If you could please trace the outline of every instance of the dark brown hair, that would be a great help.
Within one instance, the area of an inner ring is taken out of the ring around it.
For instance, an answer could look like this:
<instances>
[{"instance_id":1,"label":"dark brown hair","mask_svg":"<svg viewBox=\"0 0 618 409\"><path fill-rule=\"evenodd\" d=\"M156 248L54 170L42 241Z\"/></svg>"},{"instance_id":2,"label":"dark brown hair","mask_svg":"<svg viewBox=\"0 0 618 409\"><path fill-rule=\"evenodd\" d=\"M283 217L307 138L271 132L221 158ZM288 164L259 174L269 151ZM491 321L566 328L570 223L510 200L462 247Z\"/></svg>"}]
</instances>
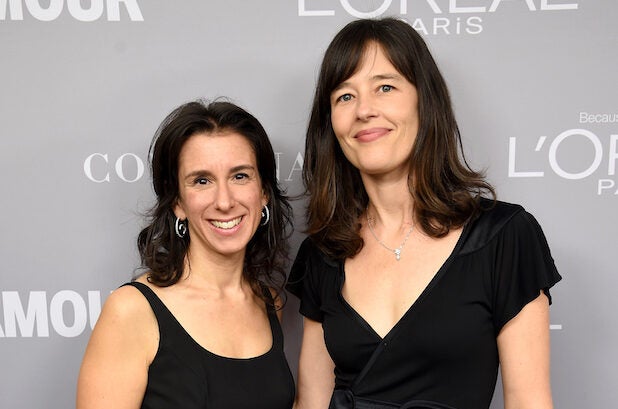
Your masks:
<instances>
[{"instance_id":1,"label":"dark brown hair","mask_svg":"<svg viewBox=\"0 0 618 409\"><path fill-rule=\"evenodd\" d=\"M244 136L253 148L263 189L269 201L270 221L264 226L260 226L247 245L243 273L244 277L250 284L255 294L267 301L273 302L264 293L260 283L275 290L280 295L285 276L285 270L288 259L288 238L291 231L292 210L277 181L275 156L266 132L257 119L245 110L231 103L222 101L207 103L197 101L187 103L177 108L168 115L157 130L150 147L150 163L156 203L148 214L150 223L139 234L137 242L143 268L148 269L149 281L159 286L169 286L175 284L183 274L185 259L190 243L189 233L182 239L175 235L175 216L173 209L179 197L179 183L178 179L179 157L182 147L190 137L198 133L234 132Z\"/></svg>"},{"instance_id":2,"label":"dark brown hair","mask_svg":"<svg viewBox=\"0 0 618 409\"><path fill-rule=\"evenodd\" d=\"M433 237L444 237L451 229L460 227L479 211L481 195L488 193L495 198L493 187L485 181L483 173L474 171L468 165L463 155L460 133L455 118L446 84L431 54L421 36L406 22L392 18L359 20L349 23L336 35L325 52L315 92L306 138L303 179L309 199L307 210L307 232L324 252L333 258L340 259L353 256L361 250L363 242L359 234L361 224L359 218L368 206L368 198L358 171L345 157L338 143L332 127L330 97L333 90L357 71L368 46L378 44L394 67L416 87L418 98L419 128L409 161L410 176L409 189L413 199L416 220L424 232Z\"/></svg>"}]
</instances>

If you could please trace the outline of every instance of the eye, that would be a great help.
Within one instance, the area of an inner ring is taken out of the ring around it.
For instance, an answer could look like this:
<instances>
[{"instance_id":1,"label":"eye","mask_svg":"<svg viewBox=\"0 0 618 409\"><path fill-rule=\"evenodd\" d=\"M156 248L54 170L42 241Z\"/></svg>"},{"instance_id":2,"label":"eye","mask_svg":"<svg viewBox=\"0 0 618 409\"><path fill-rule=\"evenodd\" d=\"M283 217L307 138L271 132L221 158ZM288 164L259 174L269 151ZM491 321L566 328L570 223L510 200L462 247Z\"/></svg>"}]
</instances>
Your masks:
<instances>
[{"instance_id":1,"label":"eye","mask_svg":"<svg viewBox=\"0 0 618 409\"><path fill-rule=\"evenodd\" d=\"M206 184L210 183L209 179L208 179L204 177L199 177L194 180L194 184L202 185L206 185Z\"/></svg>"},{"instance_id":2,"label":"eye","mask_svg":"<svg viewBox=\"0 0 618 409\"><path fill-rule=\"evenodd\" d=\"M244 173L240 172L242 173L237 173L233 175L233 181L239 183L244 183L250 180L250 176L246 173Z\"/></svg>"},{"instance_id":3,"label":"eye","mask_svg":"<svg viewBox=\"0 0 618 409\"><path fill-rule=\"evenodd\" d=\"M348 93L347 93L340 96L336 99L336 102L347 102L351 100L352 99L352 95Z\"/></svg>"},{"instance_id":4,"label":"eye","mask_svg":"<svg viewBox=\"0 0 618 409\"><path fill-rule=\"evenodd\" d=\"M385 84L380 86L380 91L387 93L388 92L392 91L394 87L391 85Z\"/></svg>"}]
</instances>

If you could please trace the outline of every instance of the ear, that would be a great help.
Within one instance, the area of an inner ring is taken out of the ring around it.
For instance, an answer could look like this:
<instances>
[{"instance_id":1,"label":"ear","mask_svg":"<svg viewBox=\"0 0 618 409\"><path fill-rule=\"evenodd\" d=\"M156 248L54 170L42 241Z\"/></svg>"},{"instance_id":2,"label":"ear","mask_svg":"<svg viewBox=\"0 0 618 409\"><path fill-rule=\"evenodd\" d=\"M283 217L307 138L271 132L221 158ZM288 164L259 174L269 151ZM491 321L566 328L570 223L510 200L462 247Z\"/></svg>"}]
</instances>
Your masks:
<instances>
[{"instance_id":1,"label":"ear","mask_svg":"<svg viewBox=\"0 0 618 409\"><path fill-rule=\"evenodd\" d=\"M262 197L261 204L262 202L262 207L266 206L269 202L270 200L268 195L265 190L262 190Z\"/></svg>"},{"instance_id":2,"label":"ear","mask_svg":"<svg viewBox=\"0 0 618 409\"><path fill-rule=\"evenodd\" d=\"M184 220L187 218L184 210L180 201L180 199L177 199L173 209L173 211L176 217L182 220Z\"/></svg>"}]
</instances>

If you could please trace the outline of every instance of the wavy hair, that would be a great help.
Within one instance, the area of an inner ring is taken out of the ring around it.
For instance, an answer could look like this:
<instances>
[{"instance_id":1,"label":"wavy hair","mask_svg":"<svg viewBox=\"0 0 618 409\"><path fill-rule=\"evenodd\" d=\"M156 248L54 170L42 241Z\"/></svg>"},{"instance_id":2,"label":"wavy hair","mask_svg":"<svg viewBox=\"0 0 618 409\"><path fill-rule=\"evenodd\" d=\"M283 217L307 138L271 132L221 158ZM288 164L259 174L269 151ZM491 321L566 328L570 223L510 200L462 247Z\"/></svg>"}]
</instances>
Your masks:
<instances>
[{"instance_id":1,"label":"wavy hair","mask_svg":"<svg viewBox=\"0 0 618 409\"><path fill-rule=\"evenodd\" d=\"M368 206L368 198L358 170L346 159L338 143L332 127L330 97L334 89L359 69L365 52L373 44L379 45L393 66L417 89L418 99L419 128L409 160L409 190L413 199L416 220L424 232L433 237L444 237L451 229L460 227L480 210L480 197L487 193L495 199L494 189L485 179L483 173L472 170L465 160L459 131L446 84L427 46L419 34L406 22L392 18L356 20L345 26L334 38L325 52L316 87L306 138L303 177L306 193L309 197L306 213L307 219L307 232L326 254L336 259L352 257L362 249L363 241L359 234L361 226L359 219Z\"/></svg>"},{"instance_id":2,"label":"wavy hair","mask_svg":"<svg viewBox=\"0 0 618 409\"><path fill-rule=\"evenodd\" d=\"M218 101L207 103L203 101L194 101L179 106L167 116L157 130L150 146L150 165L156 202L148 213L149 223L138 235L137 243L143 269L148 269L149 281L158 286L169 286L177 283L183 273L190 240L189 233L182 239L176 236L174 207L179 197L178 168L181 149L190 137L199 133L233 132L242 135L251 145L255 154L257 166L263 189L269 201L270 220L267 225L259 227L247 246L244 263L243 275L257 296L272 304L272 298L262 290L264 285L275 290L278 297L282 294L289 248L287 239L291 233L292 209L276 178L276 165L274 152L266 132L258 120L248 112L230 102Z\"/></svg>"}]
</instances>

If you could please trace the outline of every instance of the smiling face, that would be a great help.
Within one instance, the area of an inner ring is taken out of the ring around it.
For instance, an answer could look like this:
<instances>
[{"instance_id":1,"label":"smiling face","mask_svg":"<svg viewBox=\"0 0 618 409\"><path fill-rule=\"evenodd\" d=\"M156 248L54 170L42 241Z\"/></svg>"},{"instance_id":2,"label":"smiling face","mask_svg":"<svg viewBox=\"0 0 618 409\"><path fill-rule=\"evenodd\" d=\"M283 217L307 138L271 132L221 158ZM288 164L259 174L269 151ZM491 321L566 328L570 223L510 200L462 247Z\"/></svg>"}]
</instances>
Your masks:
<instances>
[{"instance_id":1,"label":"smiling face","mask_svg":"<svg viewBox=\"0 0 618 409\"><path fill-rule=\"evenodd\" d=\"M247 245L257 229L261 219L261 210L268 200L263 191L254 151L245 137L237 133L196 134L190 137L182 148L179 157L179 197L174 210L175 215L181 219L187 219L190 237L190 250L222 255L244 254Z\"/></svg>"},{"instance_id":2,"label":"smiling face","mask_svg":"<svg viewBox=\"0 0 618 409\"><path fill-rule=\"evenodd\" d=\"M330 97L331 111L331 123L340 146L347 159L363 174L372 175L382 175L396 172L407 176L408 162L419 127L418 112L418 98L416 89L391 63L377 43L370 43L366 48L358 70L335 88Z\"/></svg>"}]
</instances>

